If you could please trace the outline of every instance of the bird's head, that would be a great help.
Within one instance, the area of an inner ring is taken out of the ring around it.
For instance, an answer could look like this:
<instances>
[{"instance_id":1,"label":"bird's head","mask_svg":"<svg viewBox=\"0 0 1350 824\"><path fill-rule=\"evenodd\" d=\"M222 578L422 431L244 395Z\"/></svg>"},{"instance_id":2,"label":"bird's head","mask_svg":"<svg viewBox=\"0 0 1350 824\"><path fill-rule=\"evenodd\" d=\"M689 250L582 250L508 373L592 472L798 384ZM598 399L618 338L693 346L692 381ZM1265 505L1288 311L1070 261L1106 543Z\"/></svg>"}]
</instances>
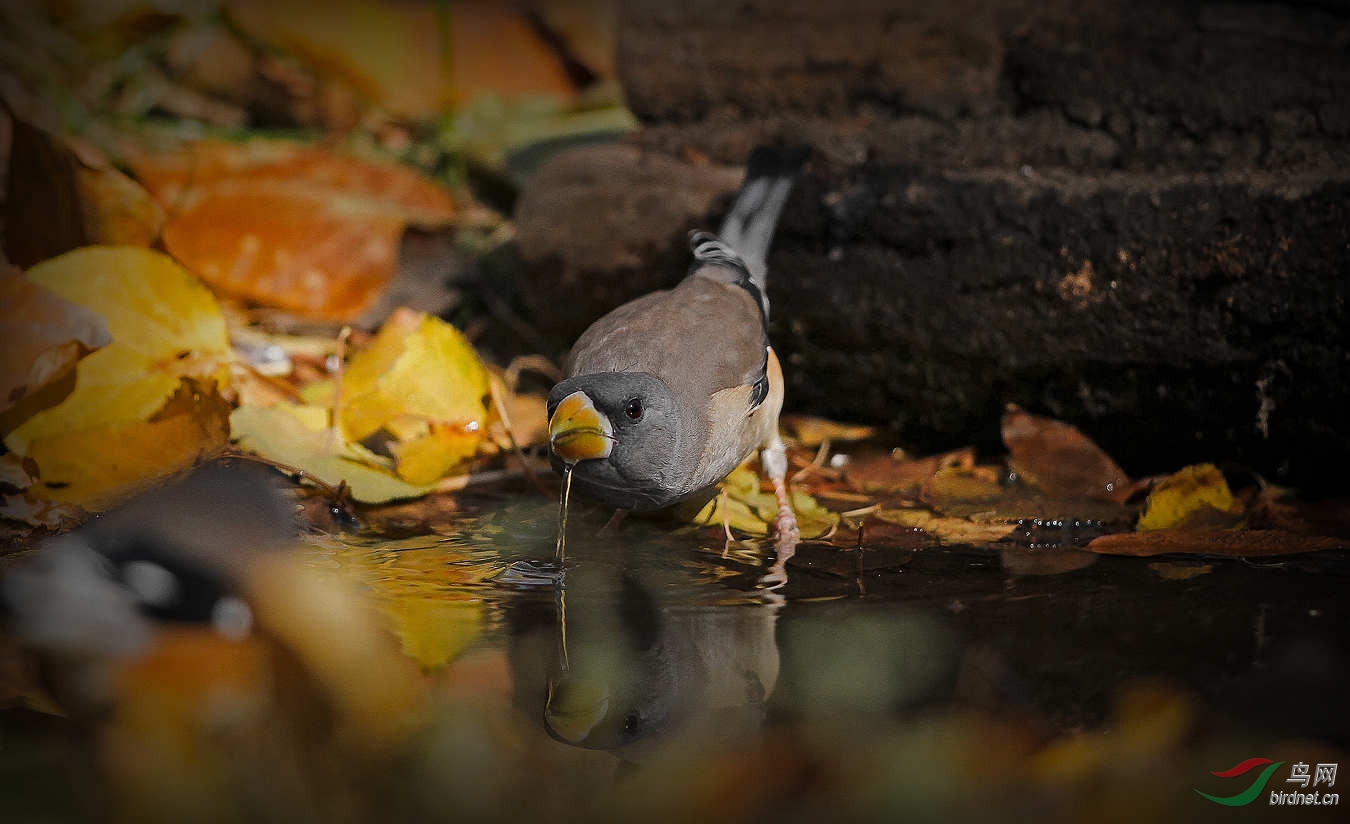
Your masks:
<instances>
[{"instance_id":1,"label":"bird's head","mask_svg":"<svg viewBox=\"0 0 1350 824\"><path fill-rule=\"evenodd\" d=\"M605 372L572 377L554 386L548 398L550 452L555 469L572 468L574 479L585 494L617 508L644 510L660 508L676 501L683 489L683 472L688 469L678 452L684 434L676 399L663 379L647 372Z\"/></svg>"}]
</instances>

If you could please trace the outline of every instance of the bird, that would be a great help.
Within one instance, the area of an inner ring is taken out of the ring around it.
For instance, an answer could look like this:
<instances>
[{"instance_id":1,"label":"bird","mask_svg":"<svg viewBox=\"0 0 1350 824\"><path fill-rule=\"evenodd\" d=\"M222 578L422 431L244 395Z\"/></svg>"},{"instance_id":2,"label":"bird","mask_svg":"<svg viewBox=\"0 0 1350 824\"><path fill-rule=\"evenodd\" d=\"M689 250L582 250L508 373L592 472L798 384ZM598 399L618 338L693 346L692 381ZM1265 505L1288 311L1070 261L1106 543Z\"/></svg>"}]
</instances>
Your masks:
<instances>
[{"instance_id":1,"label":"bird","mask_svg":"<svg viewBox=\"0 0 1350 824\"><path fill-rule=\"evenodd\" d=\"M699 230L689 235L693 260L686 276L673 288L654 291L620 306L598 319L578 338L564 363L564 379L553 387L548 398L550 461L582 494L621 511L655 511L698 497L710 497L717 484L758 450L763 470L773 484L779 506L774 525L780 550L796 543L799 529L786 490L787 457L777 426L784 395L783 372L768 336L767 254L780 216L809 150L805 146L783 151L761 145L750 154L742 186L717 234Z\"/></svg>"}]
</instances>

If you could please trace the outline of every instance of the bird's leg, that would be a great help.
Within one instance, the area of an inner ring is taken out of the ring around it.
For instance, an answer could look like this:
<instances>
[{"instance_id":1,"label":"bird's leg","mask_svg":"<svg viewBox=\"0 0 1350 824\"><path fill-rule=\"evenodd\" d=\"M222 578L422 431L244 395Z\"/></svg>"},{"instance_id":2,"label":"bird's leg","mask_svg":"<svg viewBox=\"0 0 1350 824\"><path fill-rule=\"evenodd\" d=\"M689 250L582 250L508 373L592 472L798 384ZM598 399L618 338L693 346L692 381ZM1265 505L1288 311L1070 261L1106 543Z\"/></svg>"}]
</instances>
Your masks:
<instances>
[{"instance_id":1,"label":"bird's leg","mask_svg":"<svg viewBox=\"0 0 1350 824\"><path fill-rule=\"evenodd\" d=\"M727 549L734 540L729 521L729 496L724 484L719 493L718 502L718 508L721 513L721 523L724 529L725 541L723 556L725 558L727 554Z\"/></svg>"},{"instance_id":2,"label":"bird's leg","mask_svg":"<svg viewBox=\"0 0 1350 824\"><path fill-rule=\"evenodd\" d=\"M785 563L794 554L799 538L799 530L797 521L789 500L786 480L787 464L786 450L776 431L772 441L760 451L761 465L773 484L778 504L778 513L774 522L776 559L767 578L786 580Z\"/></svg>"},{"instance_id":3,"label":"bird's leg","mask_svg":"<svg viewBox=\"0 0 1350 824\"><path fill-rule=\"evenodd\" d=\"M627 515L630 510L624 509L617 509L611 517L599 531L597 535L604 535L616 531Z\"/></svg>"}]
</instances>

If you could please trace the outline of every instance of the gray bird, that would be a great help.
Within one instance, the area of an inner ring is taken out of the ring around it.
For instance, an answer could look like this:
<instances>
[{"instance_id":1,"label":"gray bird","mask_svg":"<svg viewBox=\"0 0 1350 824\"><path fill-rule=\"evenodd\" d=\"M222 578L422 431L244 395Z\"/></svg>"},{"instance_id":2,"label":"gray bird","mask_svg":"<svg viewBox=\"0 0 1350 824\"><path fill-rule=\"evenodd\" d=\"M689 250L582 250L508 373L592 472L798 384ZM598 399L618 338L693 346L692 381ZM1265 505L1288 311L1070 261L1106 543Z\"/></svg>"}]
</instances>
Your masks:
<instances>
[{"instance_id":1,"label":"gray bird","mask_svg":"<svg viewBox=\"0 0 1350 824\"><path fill-rule=\"evenodd\" d=\"M566 378L549 393L549 434L553 465L560 473L569 468L579 492L623 510L655 510L705 494L757 450L779 498L779 511L775 526L780 539L796 539L797 525L786 494L786 455L777 428L783 400L783 375L767 335L766 257L775 228L806 152L802 150L783 154L761 146L752 153L739 194L718 235L699 231L690 236L694 261L687 276L673 289L656 291L618 307L595 322L576 342L566 363Z\"/></svg>"}]
</instances>

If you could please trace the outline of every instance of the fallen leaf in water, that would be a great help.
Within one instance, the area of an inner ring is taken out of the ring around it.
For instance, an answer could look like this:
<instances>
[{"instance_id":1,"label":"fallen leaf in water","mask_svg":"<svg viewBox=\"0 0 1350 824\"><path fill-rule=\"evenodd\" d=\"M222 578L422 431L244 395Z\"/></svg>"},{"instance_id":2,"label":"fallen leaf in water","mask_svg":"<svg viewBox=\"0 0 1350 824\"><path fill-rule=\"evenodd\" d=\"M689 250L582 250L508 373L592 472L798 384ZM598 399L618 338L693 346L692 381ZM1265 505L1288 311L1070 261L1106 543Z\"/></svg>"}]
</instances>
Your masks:
<instances>
[{"instance_id":1,"label":"fallen leaf in water","mask_svg":"<svg viewBox=\"0 0 1350 824\"><path fill-rule=\"evenodd\" d=\"M1010 453L1009 461L1012 469L1026 482L1053 496L1068 497L1083 497L1124 502L1131 490L1131 483L1122 469L1091 440L1075 427L1059 421L1030 414L1012 406L1002 420L1002 437Z\"/></svg>"},{"instance_id":2,"label":"fallen leaf in water","mask_svg":"<svg viewBox=\"0 0 1350 824\"><path fill-rule=\"evenodd\" d=\"M988 543L997 541L1009 535L1015 528L1015 524L1001 523L978 523L961 517L943 517L921 509L881 509L874 513L875 517L885 522L923 531L938 538L943 542L955 544Z\"/></svg>"},{"instance_id":3,"label":"fallen leaf in water","mask_svg":"<svg viewBox=\"0 0 1350 824\"><path fill-rule=\"evenodd\" d=\"M443 228L455 217L448 193L410 168L391 163L370 161L288 141L254 140L241 143L202 140L176 152L137 152L130 157L133 170L157 198L172 210L173 217L163 233L166 249L218 290L255 302L316 318L339 320L353 318L370 306L393 278L404 227Z\"/></svg>"},{"instance_id":4,"label":"fallen leaf in water","mask_svg":"<svg viewBox=\"0 0 1350 824\"><path fill-rule=\"evenodd\" d=\"M759 475L746 465L741 465L721 483L726 495L717 495L688 520L704 525L717 526L726 521L732 529L751 535L767 535L779 511L775 493L761 491ZM793 488L789 493L792 507L797 518L800 537L807 539L818 538L829 533L838 524L839 516L822 507L807 493Z\"/></svg>"},{"instance_id":5,"label":"fallen leaf in water","mask_svg":"<svg viewBox=\"0 0 1350 824\"><path fill-rule=\"evenodd\" d=\"M1350 548L1350 541L1340 538L1299 534L1281 530L1173 529L1150 532L1119 533L1095 538L1086 546L1089 551L1105 554L1136 556L1151 556L1165 554L1192 554L1231 557L1258 557Z\"/></svg>"},{"instance_id":6,"label":"fallen leaf in water","mask_svg":"<svg viewBox=\"0 0 1350 824\"><path fill-rule=\"evenodd\" d=\"M781 417L780 425L786 434L795 440L802 446L810 448L817 447L826 440L837 444L864 440L873 436L876 431L874 427L856 424L842 423L815 416L799 414L786 414Z\"/></svg>"},{"instance_id":7,"label":"fallen leaf in water","mask_svg":"<svg viewBox=\"0 0 1350 824\"><path fill-rule=\"evenodd\" d=\"M1164 580L1187 580L1210 573L1213 569L1213 564L1187 564L1171 562L1155 562L1149 564L1149 568Z\"/></svg>"},{"instance_id":8,"label":"fallen leaf in water","mask_svg":"<svg viewBox=\"0 0 1350 824\"><path fill-rule=\"evenodd\" d=\"M115 169L102 153L90 146L75 143L10 114L7 105L0 105L0 119L11 122L8 168L0 224L4 226L3 247L8 260L25 267L83 246L94 244L148 246L157 238L164 219L163 210L141 186Z\"/></svg>"},{"instance_id":9,"label":"fallen leaf in water","mask_svg":"<svg viewBox=\"0 0 1350 824\"><path fill-rule=\"evenodd\" d=\"M330 413L325 408L283 403L268 408L241 406L230 415L230 426L239 448L304 471L333 487L346 482L354 499L367 503L381 503L397 499L417 497L431 490L432 484L411 484L393 473L392 463L358 445L345 442L326 424Z\"/></svg>"},{"instance_id":10,"label":"fallen leaf in water","mask_svg":"<svg viewBox=\"0 0 1350 824\"><path fill-rule=\"evenodd\" d=\"M31 396L68 375L79 359L110 342L110 336L106 324L95 312L64 299L27 279L15 267L1 267L0 272L0 343L6 354L0 361L0 412L4 412L25 396Z\"/></svg>"},{"instance_id":11,"label":"fallen leaf in water","mask_svg":"<svg viewBox=\"0 0 1350 824\"><path fill-rule=\"evenodd\" d=\"M1142 531L1160 530L1184 527L1237 526L1242 520L1243 507L1234 498L1222 473L1213 464L1201 464L1186 467L1170 476L1153 488L1145 503L1136 528Z\"/></svg>"}]
</instances>

